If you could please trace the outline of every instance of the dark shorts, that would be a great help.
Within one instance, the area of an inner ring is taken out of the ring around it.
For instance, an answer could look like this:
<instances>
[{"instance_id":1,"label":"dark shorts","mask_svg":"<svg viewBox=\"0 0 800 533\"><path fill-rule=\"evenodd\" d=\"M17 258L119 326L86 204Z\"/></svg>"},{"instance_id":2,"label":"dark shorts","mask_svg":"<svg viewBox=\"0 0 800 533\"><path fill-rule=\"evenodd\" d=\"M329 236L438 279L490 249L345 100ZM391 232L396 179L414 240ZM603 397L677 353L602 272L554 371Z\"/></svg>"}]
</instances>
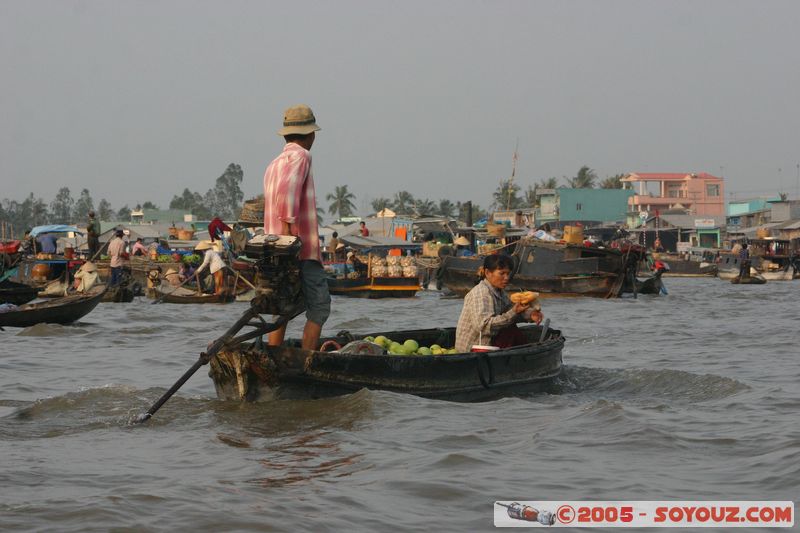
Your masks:
<instances>
[{"instance_id":1,"label":"dark shorts","mask_svg":"<svg viewBox=\"0 0 800 533\"><path fill-rule=\"evenodd\" d=\"M300 264L302 283L302 290L305 303L306 313L307 320L311 321L321 326L325 323L330 314L331 306L331 299L327 282L327 276L320 262L313 260L301 260Z\"/></svg>"}]
</instances>

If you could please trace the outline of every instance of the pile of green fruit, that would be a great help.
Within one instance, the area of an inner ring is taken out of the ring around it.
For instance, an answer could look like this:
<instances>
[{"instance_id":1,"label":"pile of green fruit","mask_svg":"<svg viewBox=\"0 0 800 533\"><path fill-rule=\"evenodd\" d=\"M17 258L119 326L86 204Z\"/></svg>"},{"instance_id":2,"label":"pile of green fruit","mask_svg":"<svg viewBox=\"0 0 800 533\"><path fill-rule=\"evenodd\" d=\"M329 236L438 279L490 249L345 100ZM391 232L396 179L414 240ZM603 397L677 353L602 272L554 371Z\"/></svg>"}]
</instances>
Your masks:
<instances>
[{"instance_id":1,"label":"pile of green fruit","mask_svg":"<svg viewBox=\"0 0 800 533\"><path fill-rule=\"evenodd\" d=\"M370 336L364 338L363 340L377 344L387 350L388 354L395 355L445 355L458 353L455 348L444 348L436 344L431 345L430 347L420 346L416 340L410 339L406 340L401 344L382 335L374 337Z\"/></svg>"}]
</instances>

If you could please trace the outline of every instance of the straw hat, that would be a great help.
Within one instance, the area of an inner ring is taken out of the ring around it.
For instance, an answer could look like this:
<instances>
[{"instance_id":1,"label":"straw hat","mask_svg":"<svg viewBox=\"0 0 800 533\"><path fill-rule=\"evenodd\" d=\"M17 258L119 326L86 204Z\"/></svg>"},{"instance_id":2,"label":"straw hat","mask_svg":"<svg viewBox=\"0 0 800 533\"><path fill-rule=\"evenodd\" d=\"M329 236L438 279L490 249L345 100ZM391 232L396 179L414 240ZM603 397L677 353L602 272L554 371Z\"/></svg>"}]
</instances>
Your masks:
<instances>
[{"instance_id":1,"label":"straw hat","mask_svg":"<svg viewBox=\"0 0 800 533\"><path fill-rule=\"evenodd\" d=\"M315 117L311 108L306 105L301 104L287 108L284 114L283 128L278 131L278 135L283 136L294 134L306 135L321 129L316 123Z\"/></svg>"},{"instance_id":2,"label":"straw hat","mask_svg":"<svg viewBox=\"0 0 800 533\"><path fill-rule=\"evenodd\" d=\"M354 256L354 252L351 251L347 253L347 257L348 259L353 257Z\"/></svg>"},{"instance_id":3,"label":"straw hat","mask_svg":"<svg viewBox=\"0 0 800 533\"><path fill-rule=\"evenodd\" d=\"M201 251L210 249L215 248L214 244L210 241L204 240L205 241L201 241L196 245L195 250L197 251Z\"/></svg>"},{"instance_id":4,"label":"straw hat","mask_svg":"<svg viewBox=\"0 0 800 533\"><path fill-rule=\"evenodd\" d=\"M345 247L344 243L338 243L336 247L336 250L338 250Z\"/></svg>"},{"instance_id":5,"label":"straw hat","mask_svg":"<svg viewBox=\"0 0 800 533\"><path fill-rule=\"evenodd\" d=\"M97 268L95 264L90 261L87 261L79 268L85 272L96 272Z\"/></svg>"},{"instance_id":6,"label":"straw hat","mask_svg":"<svg viewBox=\"0 0 800 533\"><path fill-rule=\"evenodd\" d=\"M460 236L454 241L454 245L467 246L471 244L469 240L463 236Z\"/></svg>"},{"instance_id":7,"label":"straw hat","mask_svg":"<svg viewBox=\"0 0 800 533\"><path fill-rule=\"evenodd\" d=\"M166 277L167 277L171 275L178 275L178 271L173 268L169 268L164 275Z\"/></svg>"}]
</instances>

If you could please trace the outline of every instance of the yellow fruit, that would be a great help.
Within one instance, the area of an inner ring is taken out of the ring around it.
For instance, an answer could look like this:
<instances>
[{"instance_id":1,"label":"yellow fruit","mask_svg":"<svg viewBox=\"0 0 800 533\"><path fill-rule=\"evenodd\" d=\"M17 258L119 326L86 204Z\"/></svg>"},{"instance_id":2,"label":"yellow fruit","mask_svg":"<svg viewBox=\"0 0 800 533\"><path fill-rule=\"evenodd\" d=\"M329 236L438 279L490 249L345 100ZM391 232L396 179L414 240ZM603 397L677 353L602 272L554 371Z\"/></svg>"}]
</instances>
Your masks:
<instances>
[{"instance_id":1,"label":"yellow fruit","mask_svg":"<svg viewBox=\"0 0 800 533\"><path fill-rule=\"evenodd\" d=\"M529 304L538 298L539 293L530 291L523 292L512 293L510 296L511 301L516 304L520 304L525 305Z\"/></svg>"}]
</instances>

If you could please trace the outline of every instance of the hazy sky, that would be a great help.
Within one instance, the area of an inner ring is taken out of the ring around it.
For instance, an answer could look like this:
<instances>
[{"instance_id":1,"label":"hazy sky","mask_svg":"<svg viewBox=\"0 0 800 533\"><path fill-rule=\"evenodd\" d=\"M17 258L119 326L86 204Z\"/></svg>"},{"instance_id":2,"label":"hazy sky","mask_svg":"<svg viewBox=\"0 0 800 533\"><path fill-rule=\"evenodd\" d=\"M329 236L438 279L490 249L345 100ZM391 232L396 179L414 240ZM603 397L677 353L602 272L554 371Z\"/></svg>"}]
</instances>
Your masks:
<instances>
[{"instance_id":1,"label":"hazy sky","mask_svg":"<svg viewBox=\"0 0 800 533\"><path fill-rule=\"evenodd\" d=\"M774 194L780 190L796 195L800 157L800 1L778 1L378 1L70 1L0 0L0 198L23 199L30 191L50 202L59 187L68 186L75 197L86 186L96 201L105 196L115 207L151 200L163 207L185 187L204 193L231 161L243 166L245 195L259 194L266 165L280 150L284 140L276 135L285 106L309 103L322 127L313 150L318 200L326 207L325 194L346 183L356 195L359 209L367 210L370 200L404 190L429 199L473 200L486 207L500 180L510 176L515 143L520 144L516 178L523 189L546 177L573 176L584 163L602 178L622 172L723 172L727 198Z\"/></svg>"}]
</instances>

